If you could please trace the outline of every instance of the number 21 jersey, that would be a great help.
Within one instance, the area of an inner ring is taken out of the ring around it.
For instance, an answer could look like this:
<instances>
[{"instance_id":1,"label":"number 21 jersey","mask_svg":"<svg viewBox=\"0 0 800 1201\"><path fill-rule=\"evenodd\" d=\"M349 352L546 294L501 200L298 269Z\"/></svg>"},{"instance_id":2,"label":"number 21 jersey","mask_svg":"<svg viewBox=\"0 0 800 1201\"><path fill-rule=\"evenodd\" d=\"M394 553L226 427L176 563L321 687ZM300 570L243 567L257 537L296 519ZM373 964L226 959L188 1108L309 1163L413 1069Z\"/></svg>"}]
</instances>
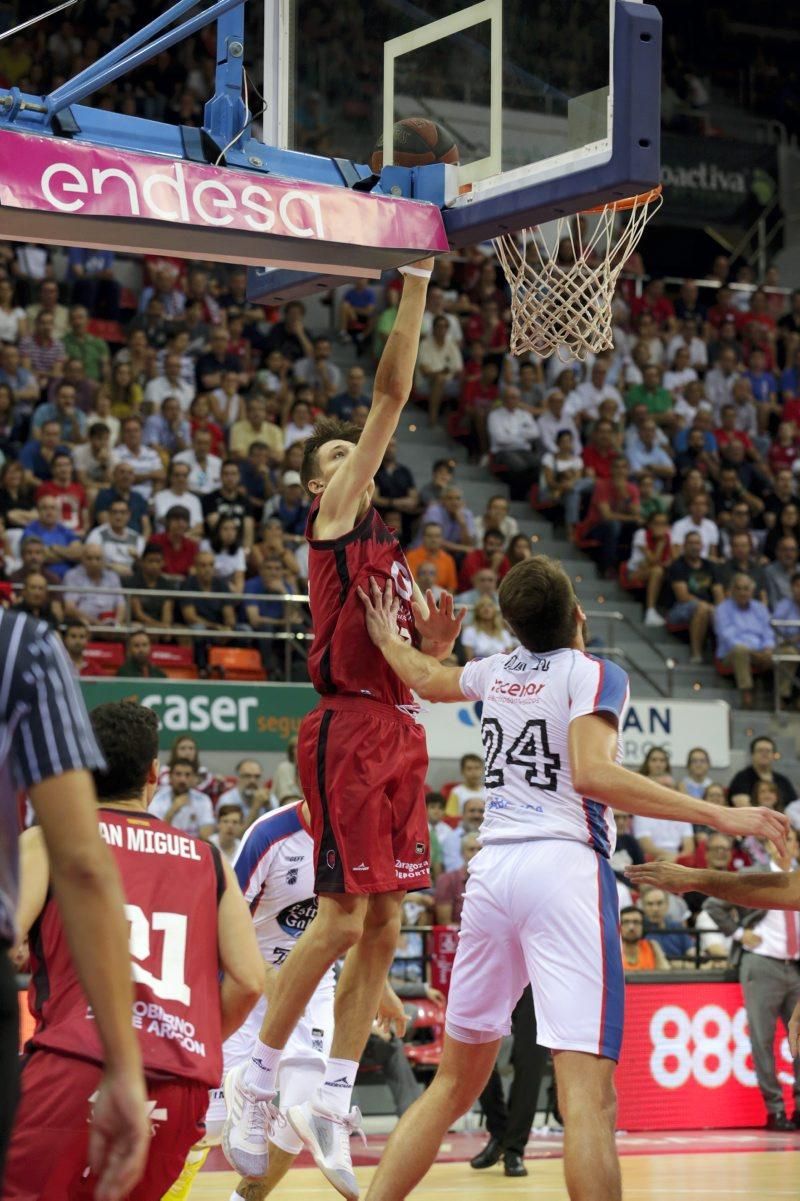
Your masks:
<instances>
[{"instance_id":1,"label":"number 21 jersey","mask_svg":"<svg viewBox=\"0 0 800 1201\"><path fill-rule=\"evenodd\" d=\"M481 727L485 758L486 813L480 832L481 844L536 839L566 839L588 844L605 857L612 855L616 834L613 815L607 806L576 791L571 776L568 750L569 724L578 717L597 713L611 717L619 730L617 761L621 759L621 724L629 699L628 675L616 664L567 647L539 655L520 647L512 652L469 662L461 674L461 688L466 698L483 702Z\"/></svg>"},{"instance_id":2,"label":"number 21 jersey","mask_svg":"<svg viewBox=\"0 0 800 1201\"><path fill-rule=\"evenodd\" d=\"M99 809L100 830L116 861L125 896L134 991L132 1022L136 1032L146 1073L197 1081L215 1088L222 1072L222 1052L217 925L217 907L226 887L218 849L176 830L143 811ZM31 963L30 1006L37 1023L30 1044L102 1064L103 1053L93 1014L78 979L57 905L50 894L29 935Z\"/></svg>"}]
</instances>

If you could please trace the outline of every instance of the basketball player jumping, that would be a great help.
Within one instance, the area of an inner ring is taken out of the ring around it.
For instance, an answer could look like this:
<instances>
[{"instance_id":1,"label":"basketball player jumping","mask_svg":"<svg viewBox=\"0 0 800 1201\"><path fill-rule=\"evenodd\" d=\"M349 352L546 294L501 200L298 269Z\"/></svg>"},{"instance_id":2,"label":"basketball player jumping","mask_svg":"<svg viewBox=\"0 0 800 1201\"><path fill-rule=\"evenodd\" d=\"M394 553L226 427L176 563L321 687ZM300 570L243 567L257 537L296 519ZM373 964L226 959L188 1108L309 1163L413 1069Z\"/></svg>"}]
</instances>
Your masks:
<instances>
[{"instance_id":1,"label":"basketball player jumping","mask_svg":"<svg viewBox=\"0 0 800 1201\"><path fill-rule=\"evenodd\" d=\"M789 820L766 809L726 809L687 797L620 767L620 725L629 694L627 674L616 664L584 653L584 617L568 577L557 563L538 555L513 567L499 589L501 612L521 644L513 653L474 660L462 668L444 667L397 636L396 597L375 582L362 595L369 633L398 677L425 699L438 701L481 700L487 801L479 854L471 861L458 948L452 975L442 1061L431 1087L404 1115L390 1140L368 1193L368 1201L402 1201L430 1167L449 1126L470 1107L486 1083L517 1000L529 980L533 989L540 1043L552 1049L565 1130L564 1161L567 1186L571 1201L621 1201L621 1182L614 1141L615 1105L613 1075L622 1039L624 982L619 939L617 890L609 859L615 842L611 807L634 813L707 824L731 834L757 834L783 844Z\"/></svg>"},{"instance_id":2,"label":"basketball player jumping","mask_svg":"<svg viewBox=\"0 0 800 1201\"><path fill-rule=\"evenodd\" d=\"M132 1021L141 1051L149 1099L148 1116L152 1132L144 1176L134 1189L125 1188L125 1201L157 1201L175 1180L202 1127L210 1087L218 1084L222 1068L222 1039L238 1028L260 997L265 973L248 910L232 871L216 847L183 835L146 812L158 777L158 719L152 710L127 702L103 704L92 712L93 730L107 767L94 773L100 804L99 827L118 867L126 901L134 993ZM98 1179L89 1172L89 1119L103 1073L103 1054L94 1017L68 951L63 920L51 892L51 870L40 828L33 827L21 839L21 882L18 918L20 936L29 940L31 964L30 1004L37 1022L22 1069L22 1099L13 1133L2 1195L4 1201L93 1201Z\"/></svg>"},{"instance_id":3,"label":"basketball player jumping","mask_svg":"<svg viewBox=\"0 0 800 1201\"><path fill-rule=\"evenodd\" d=\"M331 1182L347 1198L359 1197L349 1150L349 1135L359 1115L349 1106L357 1069L397 944L403 893L429 884L429 841L424 792L427 758L424 731L413 719L414 698L370 642L357 589L375 576L397 596L396 622L400 636L439 659L448 656L461 624L449 602L429 608L413 582L401 548L372 505L374 478L410 393L430 270L428 260L406 270L400 307L376 373L372 407L363 431L333 422L321 423L305 444L302 478L314 499L308 521L310 601L315 637L308 665L321 701L301 725L297 756L301 784L311 812L319 911L279 974L250 1064L232 1071L225 1082L229 1114L222 1143L230 1163L245 1176L262 1177L268 1168L268 1127L281 1054L317 986L334 961L347 954L336 992L334 1037L326 1076L312 1103L290 1109L287 1117Z\"/></svg>"}]
</instances>

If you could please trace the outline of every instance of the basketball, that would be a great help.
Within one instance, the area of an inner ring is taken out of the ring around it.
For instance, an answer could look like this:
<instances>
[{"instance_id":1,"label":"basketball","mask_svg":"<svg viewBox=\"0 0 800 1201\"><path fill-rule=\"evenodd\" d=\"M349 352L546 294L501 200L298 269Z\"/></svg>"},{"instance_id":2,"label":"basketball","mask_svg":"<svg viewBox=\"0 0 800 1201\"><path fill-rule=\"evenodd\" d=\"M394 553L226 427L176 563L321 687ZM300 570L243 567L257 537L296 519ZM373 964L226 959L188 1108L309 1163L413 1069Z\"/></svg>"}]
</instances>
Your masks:
<instances>
[{"instance_id":1,"label":"basketball","mask_svg":"<svg viewBox=\"0 0 800 1201\"><path fill-rule=\"evenodd\" d=\"M452 164L459 164L459 150L452 136L437 122L421 117L409 117L394 124L394 166L413 167L442 162ZM370 165L373 172L378 175L383 167L383 137L378 140L370 158Z\"/></svg>"}]
</instances>

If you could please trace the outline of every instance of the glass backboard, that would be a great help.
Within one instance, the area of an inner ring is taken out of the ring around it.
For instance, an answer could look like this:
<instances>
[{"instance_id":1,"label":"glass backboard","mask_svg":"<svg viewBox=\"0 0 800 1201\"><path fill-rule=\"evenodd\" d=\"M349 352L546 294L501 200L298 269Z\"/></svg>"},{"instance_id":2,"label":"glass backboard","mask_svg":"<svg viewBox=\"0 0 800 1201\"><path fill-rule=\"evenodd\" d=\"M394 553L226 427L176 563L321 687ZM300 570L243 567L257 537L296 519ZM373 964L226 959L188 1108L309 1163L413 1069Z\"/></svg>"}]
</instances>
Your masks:
<instances>
[{"instance_id":1,"label":"glass backboard","mask_svg":"<svg viewBox=\"0 0 800 1201\"><path fill-rule=\"evenodd\" d=\"M658 181L658 101L660 78L660 19L655 8L638 0L485 0L472 4L449 0L273 0L281 9L281 36L267 45L265 75L280 49L283 80L280 119L272 131L281 147L367 163L377 141L399 119L421 115L444 126L460 148L460 163L439 200L449 209L449 227L481 227L478 210L485 211L490 227L507 210L510 222L551 198L553 215L654 186Z\"/></svg>"}]
</instances>

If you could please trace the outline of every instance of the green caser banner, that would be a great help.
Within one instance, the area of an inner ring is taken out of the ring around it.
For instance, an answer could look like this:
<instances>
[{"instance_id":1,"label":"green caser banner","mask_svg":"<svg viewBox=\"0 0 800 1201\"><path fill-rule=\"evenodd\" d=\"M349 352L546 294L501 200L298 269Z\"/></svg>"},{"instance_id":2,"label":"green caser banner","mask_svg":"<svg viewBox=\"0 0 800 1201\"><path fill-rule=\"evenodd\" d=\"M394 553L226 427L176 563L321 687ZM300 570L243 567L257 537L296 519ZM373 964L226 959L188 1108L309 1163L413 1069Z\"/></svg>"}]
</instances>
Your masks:
<instances>
[{"instance_id":1,"label":"green caser banner","mask_svg":"<svg viewBox=\"0 0 800 1201\"><path fill-rule=\"evenodd\" d=\"M167 751L178 735L185 733L197 738L205 750L221 750L238 752L283 751L290 736L298 731L301 719L316 704L317 694L309 684L255 684L205 681L88 679L80 682L87 708L91 709L104 702L134 700L151 708L157 713L160 723L160 748Z\"/></svg>"}]
</instances>

